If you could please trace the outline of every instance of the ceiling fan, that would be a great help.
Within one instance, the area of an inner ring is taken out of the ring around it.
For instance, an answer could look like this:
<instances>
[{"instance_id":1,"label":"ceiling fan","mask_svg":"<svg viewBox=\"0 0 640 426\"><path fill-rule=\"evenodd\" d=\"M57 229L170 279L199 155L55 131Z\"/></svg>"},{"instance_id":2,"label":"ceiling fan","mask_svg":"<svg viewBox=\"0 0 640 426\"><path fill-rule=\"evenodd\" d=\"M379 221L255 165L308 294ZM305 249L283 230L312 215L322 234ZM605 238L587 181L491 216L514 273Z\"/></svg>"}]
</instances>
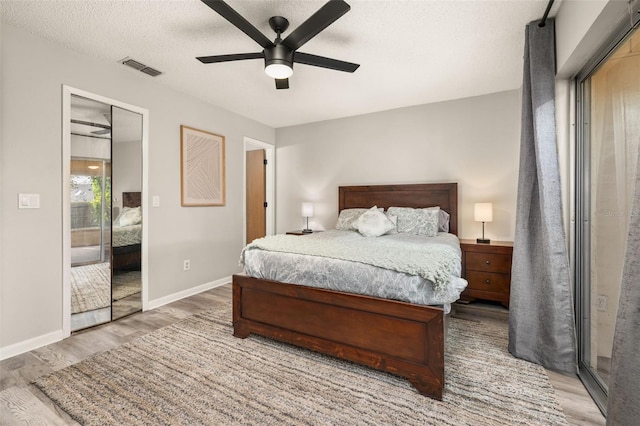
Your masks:
<instances>
[{"instance_id":1,"label":"ceiling fan","mask_svg":"<svg viewBox=\"0 0 640 426\"><path fill-rule=\"evenodd\" d=\"M109 134L111 131L111 114L105 112L103 115L106 120L107 120L109 124L103 124L89 121L74 119L69 120L71 123L83 126L87 126L93 128L99 128L99 130L88 132L92 135L101 136ZM80 135L82 134L74 133Z\"/></svg>"},{"instance_id":2,"label":"ceiling fan","mask_svg":"<svg viewBox=\"0 0 640 426\"><path fill-rule=\"evenodd\" d=\"M197 57L204 64L212 63L263 58L265 62L265 73L275 79L276 89L289 89L289 83L288 78L293 74L293 62L297 63L352 73L358 68L359 64L352 63L315 55L299 52L299 48L350 10L350 6L344 0L331 0L298 27L283 40L280 35L287 30L289 23L286 18L279 16L269 18L269 25L277 35L273 42L263 34L243 17L222 0L200 0L254 40L263 48L263 52L233 54Z\"/></svg>"}]
</instances>

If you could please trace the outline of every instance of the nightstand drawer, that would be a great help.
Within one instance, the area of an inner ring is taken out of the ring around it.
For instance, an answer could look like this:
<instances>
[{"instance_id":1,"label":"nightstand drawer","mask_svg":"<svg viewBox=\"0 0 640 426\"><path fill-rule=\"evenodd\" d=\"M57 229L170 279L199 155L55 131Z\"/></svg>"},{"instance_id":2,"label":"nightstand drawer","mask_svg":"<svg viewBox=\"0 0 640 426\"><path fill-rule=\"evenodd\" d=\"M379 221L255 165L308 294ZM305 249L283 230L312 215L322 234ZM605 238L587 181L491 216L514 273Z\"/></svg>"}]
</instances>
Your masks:
<instances>
[{"instance_id":1,"label":"nightstand drawer","mask_svg":"<svg viewBox=\"0 0 640 426\"><path fill-rule=\"evenodd\" d=\"M465 266L467 271L467 275L472 271L483 271L509 274L511 271L511 256L506 254L485 253L475 252L466 252Z\"/></svg>"},{"instance_id":2,"label":"nightstand drawer","mask_svg":"<svg viewBox=\"0 0 640 426\"><path fill-rule=\"evenodd\" d=\"M505 274L471 271L467 270L468 289L480 290L483 291L501 293L509 293L510 289L510 276Z\"/></svg>"}]
</instances>

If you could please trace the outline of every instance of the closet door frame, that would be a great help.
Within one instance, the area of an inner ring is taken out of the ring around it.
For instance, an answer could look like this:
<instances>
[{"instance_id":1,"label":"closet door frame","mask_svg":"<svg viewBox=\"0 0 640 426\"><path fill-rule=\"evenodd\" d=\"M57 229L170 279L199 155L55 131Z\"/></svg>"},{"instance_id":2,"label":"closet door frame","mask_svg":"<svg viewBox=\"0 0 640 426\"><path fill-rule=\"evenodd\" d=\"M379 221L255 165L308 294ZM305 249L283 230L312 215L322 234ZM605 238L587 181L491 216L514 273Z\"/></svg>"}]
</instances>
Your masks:
<instances>
[{"instance_id":1,"label":"closet door frame","mask_svg":"<svg viewBox=\"0 0 640 426\"><path fill-rule=\"evenodd\" d=\"M70 184L71 136L70 124L71 112L71 99L73 95L90 99L134 112L142 115L142 190L141 203L146 208L142 208L144 226L142 232L142 311L147 310L149 305L148 290L148 238L149 230L148 193L148 153L149 113L147 109L139 107L66 85L62 85L62 186L61 190L62 198L62 260L63 264L62 273L63 292L62 296L62 314L63 338L69 337L71 333L71 245L70 194L68 189Z\"/></svg>"}]
</instances>

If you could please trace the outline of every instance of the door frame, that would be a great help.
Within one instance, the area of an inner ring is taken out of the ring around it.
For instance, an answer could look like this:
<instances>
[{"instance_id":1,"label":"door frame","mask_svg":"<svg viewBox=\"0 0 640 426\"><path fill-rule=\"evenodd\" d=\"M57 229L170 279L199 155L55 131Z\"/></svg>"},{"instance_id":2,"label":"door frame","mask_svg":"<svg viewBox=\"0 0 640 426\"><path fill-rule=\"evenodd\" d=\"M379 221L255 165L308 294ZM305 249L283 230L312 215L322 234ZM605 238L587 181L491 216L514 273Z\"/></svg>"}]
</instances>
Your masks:
<instances>
[{"instance_id":1,"label":"door frame","mask_svg":"<svg viewBox=\"0 0 640 426\"><path fill-rule=\"evenodd\" d=\"M90 99L134 112L142 115L142 192L141 197L143 222L142 237L141 269L142 281L142 311L147 310L149 305L148 292L148 226L149 222L148 184L148 151L149 113L147 109L139 107L63 84L62 89L62 236L62 260L63 264L62 273L63 292L62 296L62 314L63 338L69 337L71 333L71 223L70 217L71 213L70 194L69 190L70 184L71 136L70 122L71 116L71 96L75 95Z\"/></svg>"},{"instance_id":2,"label":"door frame","mask_svg":"<svg viewBox=\"0 0 640 426\"><path fill-rule=\"evenodd\" d=\"M273 235L275 231L275 145L271 144L249 137L245 136L243 143L243 230L242 235L243 247L246 240L246 224L247 216L246 211L247 207L246 202L246 157L245 152L256 149L264 149L267 162L265 173L266 175L266 200L267 204L266 213L266 235Z\"/></svg>"}]
</instances>

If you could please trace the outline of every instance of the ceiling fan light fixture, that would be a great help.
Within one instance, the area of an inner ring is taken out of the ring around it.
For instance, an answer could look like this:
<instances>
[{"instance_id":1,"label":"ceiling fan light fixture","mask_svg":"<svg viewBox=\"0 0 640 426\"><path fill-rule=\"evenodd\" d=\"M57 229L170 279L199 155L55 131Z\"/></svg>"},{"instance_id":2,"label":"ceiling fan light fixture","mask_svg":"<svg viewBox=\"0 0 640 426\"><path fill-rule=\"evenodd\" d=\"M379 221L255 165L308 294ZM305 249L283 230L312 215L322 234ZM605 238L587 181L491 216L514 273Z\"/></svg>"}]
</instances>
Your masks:
<instances>
[{"instance_id":1,"label":"ceiling fan light fixture","mask_svg":"<svg viewBox=\"0 0 640 426\"><path fill-rule=\"evenodd\" d=\"M357 69L360 65L325 57L298 52L298 49L350 10L350 6L343 0L330 0L282 40L281 34L289 28L289 21L281 16L272 16L269 20L269 25L276 34L276 38L273 42L243 17L223 0L200 0L205 4L251 38L263 48L262 52L218 55L197 57L196 59L205 64L223 62L264 58L266 75L275 79L276 89L289 89L289 78L293 73L293 62L351 73Z\"/></svg>"},{"instance_id":2,"label":"ceiling fan light fixture","mask_svg":"<svg viewBox=\"0 0 640 426\"><path fill-rule=\"evenodd\" d=\"M265 72L269 77L277 79L285 79L290 77L293 73L293 69L289 65L281 63L272 63L265 66Z\"/></svg>"}]
</instances>

